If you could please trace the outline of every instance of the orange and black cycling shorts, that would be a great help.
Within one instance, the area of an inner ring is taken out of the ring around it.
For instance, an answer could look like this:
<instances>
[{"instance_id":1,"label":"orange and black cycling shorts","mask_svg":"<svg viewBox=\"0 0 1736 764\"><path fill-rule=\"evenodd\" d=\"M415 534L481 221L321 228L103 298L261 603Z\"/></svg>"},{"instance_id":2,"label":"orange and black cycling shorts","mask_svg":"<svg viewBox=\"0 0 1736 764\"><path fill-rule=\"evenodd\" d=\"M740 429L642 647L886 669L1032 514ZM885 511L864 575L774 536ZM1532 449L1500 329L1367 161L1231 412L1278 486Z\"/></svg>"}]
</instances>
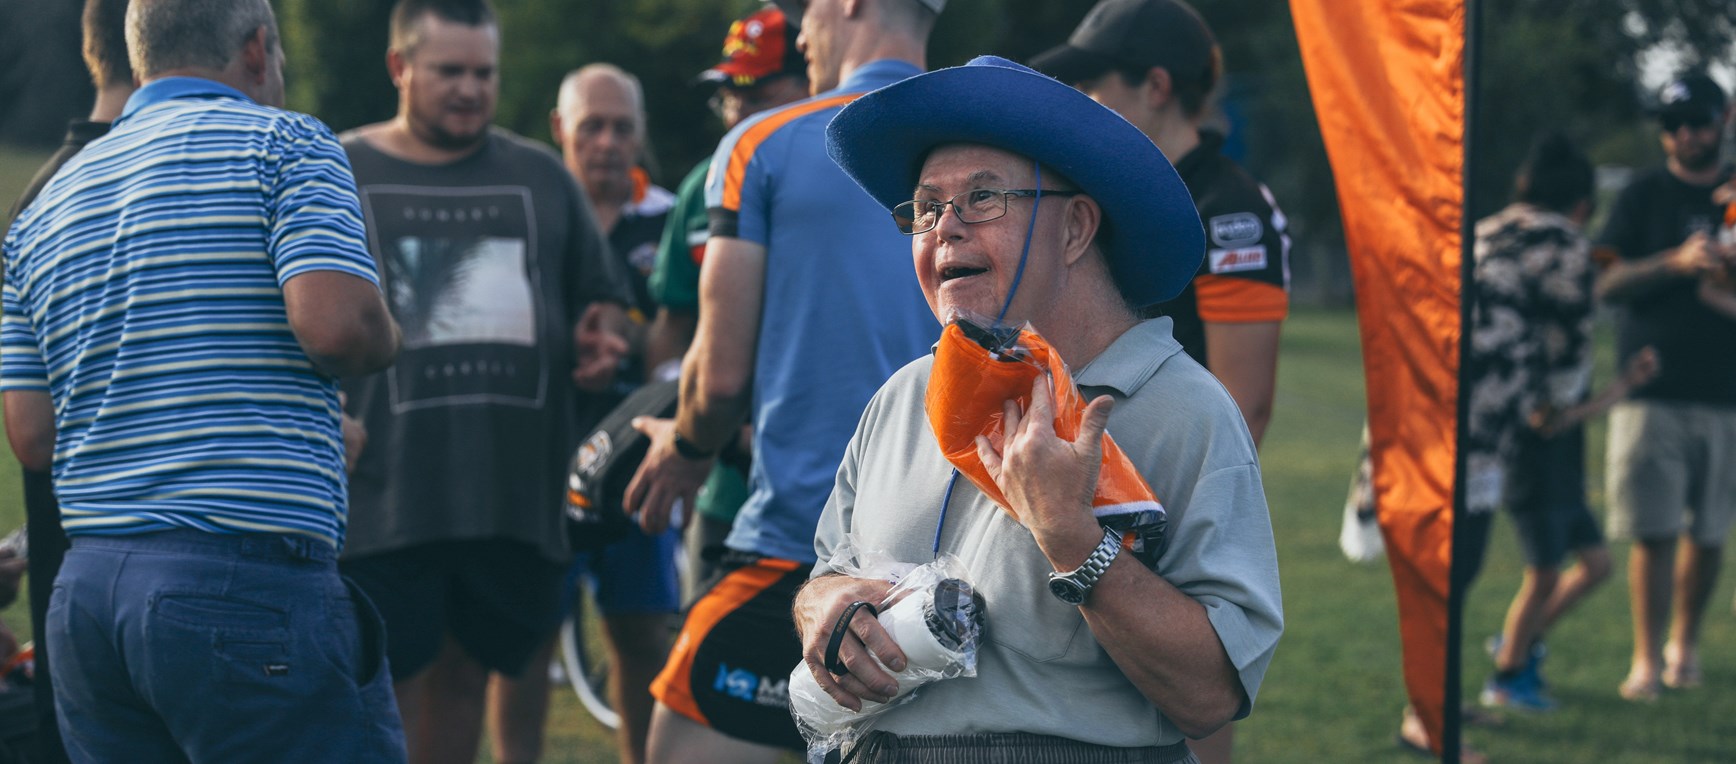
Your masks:
<instances>
[{"instance_id":1,"label":"orange and black cycling shorts","mask_svg":"<svg viewBox=\"0 0 1736 764\"><path fill-rule=\"evenodd\" d=\"M664 669L651 685L652 694L664 705L690 719L741 740L800 751L806 749L788 708L788 681L791 670L801 661L801 648L791 616L792 602L799 587L806 581L811 566L793 561L732 553L725 558L723 576L691 607Z\"/></svg>"}]
</instances>

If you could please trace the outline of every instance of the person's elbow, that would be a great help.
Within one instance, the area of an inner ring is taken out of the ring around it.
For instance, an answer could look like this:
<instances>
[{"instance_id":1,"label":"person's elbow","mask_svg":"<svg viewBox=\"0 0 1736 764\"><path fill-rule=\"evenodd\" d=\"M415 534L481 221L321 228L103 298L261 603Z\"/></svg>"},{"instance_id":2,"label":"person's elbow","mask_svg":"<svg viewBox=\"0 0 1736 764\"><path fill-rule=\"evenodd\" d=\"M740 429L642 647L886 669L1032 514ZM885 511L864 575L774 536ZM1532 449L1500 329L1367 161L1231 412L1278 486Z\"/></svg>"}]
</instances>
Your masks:
<instances>
[{"instance_id":1,"label":"person's elbow","mask_svg":"<svg viewBox=\"0 0 1736 764\"><path fill-rule=\"evenodd\" d=\"M4 394L4 426L9 446L18 462L27 470L35 472L48 472L52 467L56 438L52 404L47 393L28 391L9 391Z\"/></svg>"},{"instance_id":2,"label":"person's elbow","mask_svg":"<svg viewBox=\"0 0 1736 764\"><path fill-rule=\"evenodd\" d=\"M1194 739L1205 738L1233 721L1244 705L1245 697L1239 681L1231 681L1228 685L1209 692L1171 713L1166 710L1166 715L1185 736Z\"/></svg>"},{"instance_id":3,"label":"person's elbow","mask_svg":"<svg viewBox=\"0 0 1736 764\"><path fill-rule=\"evenodd\" d=\"M298 342L313 363L329 375L339 377L369 374L388 368L396 357L401 342L397 324L381 304L377 309L359 311L347 321L323 321L296 331Z\"/></svg>"},{"instance_id":4,"label":"person's elbow","mask_svg":"<svg viewBox=\"0 0 1736 764\"><path fill-rule=\"evenodd\" d=\"M284 286L285 307L290 328L305 354L324 373L337 377L367 374L386 368L395 359L399 345L399 330L378 287L371 281L340 271L316 271L293 277Z\"/></svg>"}]
</instances>

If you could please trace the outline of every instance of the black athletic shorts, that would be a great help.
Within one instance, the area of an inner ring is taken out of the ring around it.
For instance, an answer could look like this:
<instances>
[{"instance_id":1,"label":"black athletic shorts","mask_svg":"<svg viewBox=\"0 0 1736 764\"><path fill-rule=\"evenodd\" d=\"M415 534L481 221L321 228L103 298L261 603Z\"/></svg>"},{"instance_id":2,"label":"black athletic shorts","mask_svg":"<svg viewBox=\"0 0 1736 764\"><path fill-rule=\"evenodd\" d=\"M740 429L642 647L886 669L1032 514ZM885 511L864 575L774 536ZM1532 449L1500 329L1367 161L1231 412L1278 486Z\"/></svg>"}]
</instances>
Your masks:
<instances>
[{"instance_id":1,"label":"black athletic shorts","mask_svg":"<svg viewBox=\"0 0 1736 764\"><path fill-rule=\"evenodd\" d=\"M1576 427L1548 439L1528 433L1521 436L1508 481L1506 505L1513 520L1527 566L1541 568L1559 568L1571 551L1603 545L1604 539L1586 500L1584 430Z\"/></svg>"},{"instance_id":2,"label":"black athletic shorts","mask_svg":"<svg viewBox=\"0 0 1736 764\"><path fill-rule=\"evenodd\" d=\"M560 621L565 567L544 558L532 545L505 539L481 539L436 542L340 561L340 570L356 582L376 605L386 623L387 653L394 682L413 676L434 662L448 633L467 654L489 670L515 676L522 672L537 649L553 635Z\"/></svg>"}]
</instances>

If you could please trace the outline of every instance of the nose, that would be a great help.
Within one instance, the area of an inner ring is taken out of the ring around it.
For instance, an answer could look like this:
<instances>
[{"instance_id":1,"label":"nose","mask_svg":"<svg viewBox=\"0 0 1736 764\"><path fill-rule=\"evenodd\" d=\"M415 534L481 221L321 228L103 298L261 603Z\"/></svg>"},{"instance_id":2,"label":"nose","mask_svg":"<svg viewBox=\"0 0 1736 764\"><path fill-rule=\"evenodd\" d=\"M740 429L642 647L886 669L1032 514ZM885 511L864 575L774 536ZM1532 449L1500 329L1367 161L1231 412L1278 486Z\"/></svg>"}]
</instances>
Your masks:
<instances>
[{"instance_id":1,"label":"nose","mask_svg":"<svg viewBox=\"0 0 1736 764\"><path fill-rule=\"evenodd\" d=\"M972 227L961 218L956 204L948 202L939 209L937 220L932 232L945 239L962 239Z\"/></svg>"}]
</instances>

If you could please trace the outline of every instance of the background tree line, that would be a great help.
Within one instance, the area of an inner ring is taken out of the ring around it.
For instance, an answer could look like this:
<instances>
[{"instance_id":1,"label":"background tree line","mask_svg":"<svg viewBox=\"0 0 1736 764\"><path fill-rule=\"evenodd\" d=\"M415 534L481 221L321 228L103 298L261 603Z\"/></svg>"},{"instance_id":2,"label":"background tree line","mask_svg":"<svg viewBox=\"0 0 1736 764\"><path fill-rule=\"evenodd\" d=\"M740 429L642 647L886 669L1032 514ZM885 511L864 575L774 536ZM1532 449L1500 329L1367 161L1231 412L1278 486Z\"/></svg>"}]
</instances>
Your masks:
<instances>
[{"instance_id":1,"label":"background tree line","mask_svg":"<svg viewBox=\"0 0 1736 764\"><path fill-rule=\"evenodd\" d=\"M1563 128L1603 164L1636 165L1658 161L1655 133L1644 117L1643 63L1650 57L1685 65L1731 60L1736 37L1736 0L1483 0L1482 83L1472 180L1477 217L1506 202L1512 171L1534 132L1545 127ZM650 134L649 168L658 180L671 185L714 147L722 128L706 107L709 90L693 85L694 76L716 61L727 24L757 6L757 0L496 0L503 31L499 124L529 136L549 140L547 116L563 74L588 62L609 61L637 74L645 84ZM1193 0L1223 44L1227 74L1218 121L1230 134L1230 149L1270 186L1292 221L1298 299L1343 300L1349 290L1331 176L1320 140L1286 0ZM391 0L275 0L287 54L290 107L316 115L339 131L392 116L397 102L383 63ZM58 139L64 120L87 110L91 93L78 56L79 0L0 0L0 142L47 145ZM1091 0L951 0L928 48L930 67L956 65L985 52L1023 61L1061 41L1092 5Z\"/></svg>"}]
</instances>

